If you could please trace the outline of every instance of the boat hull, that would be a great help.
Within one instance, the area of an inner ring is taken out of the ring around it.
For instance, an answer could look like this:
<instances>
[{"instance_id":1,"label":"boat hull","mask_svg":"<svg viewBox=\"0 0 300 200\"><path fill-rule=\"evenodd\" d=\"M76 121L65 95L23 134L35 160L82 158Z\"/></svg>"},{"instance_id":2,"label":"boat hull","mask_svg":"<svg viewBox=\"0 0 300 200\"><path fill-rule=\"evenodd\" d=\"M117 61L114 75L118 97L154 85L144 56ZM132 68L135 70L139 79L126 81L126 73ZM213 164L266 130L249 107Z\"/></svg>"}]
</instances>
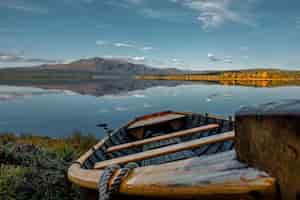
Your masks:
<instances>
[{"instance_id":1,"label":"boat hull","mask_svg":"<svg viewBox=\"0 0 300 200\"><path fill-rule=\"evenodd\" d=\"M173 156L173 160L162 160L171 156L158 154L162 157L160 160L155 158L146 162L137 160L140 167L134 169L123 179L118 193L116 198L127 199L125 198L136 199L197 199L201 198L208 199L231 199L235 198L242 199L253 199L255 195L259 194L267 199L274 194L275 188L275 180L263 172L254 169L237 161L235 153L233 150L233 143L232 139L234 135L227 137L228 141L219 140L219 144L208 144L201 147L202 136L204 141L211 137L219 137L215 135L227 132L232 131L234 122L230 119L213 116L188 113L162 112L137 118L116 130L109 136L104 138L96 145L83 155L69 168L68 173L69 180L88 191L88 194L97 196L98 184L104 169L95 169L94 167L102 163L109 161L116 161L122 160L121 166L126 163L126 158L132 158L131 152L143 155L144 147L136 147L130 150L126 149L119 151L106 153L110 147L126 143L125 141L116 142L116 138L125 137L128 143L130 137L134 142L146 139L149 131L158 132L164 129L168 135L175 134L171 131L182 131L183 127L191 128L214 123L219 125L218 129L188 136L180 137L180 144L169 144L172 152L179 149L191 140L195 149L185 148L192 156L176 160L176 156ZM112 177L107 185L110 187L114 178ZM155 149L149 151L150 154L157 151ZM200 141L196 147L194 141ZM114 176L121 172L117 171ZM157 118L164 119L159 121Z\"/></svg>"}]
</instances>

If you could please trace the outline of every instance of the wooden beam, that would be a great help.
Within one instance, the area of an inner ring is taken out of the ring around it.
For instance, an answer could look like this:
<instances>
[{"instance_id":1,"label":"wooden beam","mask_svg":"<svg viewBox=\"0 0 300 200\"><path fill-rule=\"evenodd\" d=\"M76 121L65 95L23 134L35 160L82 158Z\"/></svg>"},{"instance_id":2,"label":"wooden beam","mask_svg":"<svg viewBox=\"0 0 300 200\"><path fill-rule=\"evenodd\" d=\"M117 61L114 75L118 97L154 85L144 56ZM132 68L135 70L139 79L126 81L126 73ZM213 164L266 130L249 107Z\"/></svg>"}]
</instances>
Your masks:
<instances>
[{"instance_id":1,"label":"wooden beam","mask_svg":"<svg viewBox=\"0 0 300 200\"><path fill-rule=\"evenodd\" d=\"M137 121L128 126L128 129L133 129L148 126L156 124L158 124L174 120L179 119L181 119L187 116L185 115L174 113L169 113L161 116L156 116L144 119L137 120Z\"/></svg>"},{"instance_id":2,"label":"wooden beam","mask_svg":"<svg viewBox=\"0 0 300 200\"><path fill-rule=\"evenodd\" d=\"M100 169L104 168L113 164L124 164L126 163L139 161L152 158L177 152L201 147L206 145L225 141L234 139L235 134L232 130L232 132L228 132L221 134L216 135L190 141L157 149L147 151L139 153L113 159L100 162L96 163L94 167L94 168L99 169Z\"/></svg>"},{"instance_id":3,"label":"wooden beam","mask_svg":"<svg viewBox=\"0 0 300 200\"><path fill-rule=\"evenodd\" d=\"M217 124L211 124L209 125L203 126L186 130L174 132L175 133L170 133L165 135L159 136L137 141L124 144L115 146L108 148L106 152L109 153L129 148L137 147L143 145L155 142L173 138L185 136L201 132L206 131L217 128L220 126Z\"/></svg>"}]
</instances>

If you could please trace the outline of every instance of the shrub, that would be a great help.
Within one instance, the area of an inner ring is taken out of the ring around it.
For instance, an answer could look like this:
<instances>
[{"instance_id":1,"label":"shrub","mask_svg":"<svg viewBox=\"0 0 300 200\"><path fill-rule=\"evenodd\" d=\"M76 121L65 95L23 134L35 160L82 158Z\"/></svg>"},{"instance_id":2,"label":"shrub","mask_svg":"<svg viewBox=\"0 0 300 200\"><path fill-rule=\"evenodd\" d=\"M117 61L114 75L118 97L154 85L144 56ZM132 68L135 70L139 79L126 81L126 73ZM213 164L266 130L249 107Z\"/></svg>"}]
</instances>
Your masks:
<instances>
[{"instance_id":1,"label":"shrub","mask_svg":"<svg viewBox=\"0 0 300 200\"><path fill-rule=\"evenodd\" d=\"M34 136L29 134L17 136L13 134L4 134L0 135L0 161L1 165L0 174L0 199L17 199L21 200L30 199L43 199L47 200L62 199L80 199L80 193L78 188L70 183L67 178L67 170L73 160L75 160L82 153L86 151L91 147L96 144L97 140L95 136L91 134L83 134L79 132L75 132L66 138L58 139L52 139L48 137L40 136Z\"/></svg>"},{"instance_id":2,"label":"shrub","mask_svg":"<svg viewBox=\"0 0 300 200\"><path fill-rule=\"evenodd\" d=\"M0 199L5 199L9 200L16 199L17 197L16 188L23 182L23 178L25 169L21 167L17 166L18 167L7 165L2 165L1 163L0 168Z\"/></svg>"}]
</instances>

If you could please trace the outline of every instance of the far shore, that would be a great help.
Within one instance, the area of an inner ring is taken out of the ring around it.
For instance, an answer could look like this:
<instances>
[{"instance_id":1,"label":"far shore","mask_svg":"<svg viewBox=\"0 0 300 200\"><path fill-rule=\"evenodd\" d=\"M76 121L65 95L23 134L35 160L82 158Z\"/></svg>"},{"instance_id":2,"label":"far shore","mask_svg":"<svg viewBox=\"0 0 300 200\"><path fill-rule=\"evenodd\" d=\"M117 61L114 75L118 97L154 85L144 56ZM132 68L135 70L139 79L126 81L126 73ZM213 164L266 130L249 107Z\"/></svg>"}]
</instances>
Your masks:
<instances>
[{"instance_id":1,"label":"far shore","mask_svg":"<svg viewBox=\"0 0 300 200\"><path fill-rule=\"evenodd\" d=\"M223 85L240 85L244 86L265 87L270 87L292 85L300 85L300 72L292 71L286 71L274 70L270 71L266 70L264 71L262 70L258 71L252 70L254 71L247 71L225 72L219 72L203 74L177 74L171 75L173 74L167 75L139 75L134 78L141 80L153 80L176 81L201 81L212 82L217 83Z\"/></svg>"}]
</instances>

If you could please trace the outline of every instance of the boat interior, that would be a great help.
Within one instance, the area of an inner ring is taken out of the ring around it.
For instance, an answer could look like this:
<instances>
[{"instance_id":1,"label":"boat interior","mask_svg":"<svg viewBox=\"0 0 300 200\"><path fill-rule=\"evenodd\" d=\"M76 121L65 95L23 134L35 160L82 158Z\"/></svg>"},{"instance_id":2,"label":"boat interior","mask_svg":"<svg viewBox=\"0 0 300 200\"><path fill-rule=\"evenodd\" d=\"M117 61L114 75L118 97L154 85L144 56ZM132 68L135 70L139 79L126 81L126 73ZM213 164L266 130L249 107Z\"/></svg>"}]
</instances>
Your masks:
<instances>
[{"instance_id":1,"label":"boat interior","mask_svg":"<svg viewBox=\"0 0 300 200\"><path fill-rule=\"evenodd\" d=\"M206 145L197 146L197 140L216 135L232 131L234 124L233 120L225 118L213 116L206 114L180 113L168 111L137 118L127 124L107 135L97 147L92 148L91 152L82 163L81 168L86 169L91 169L96 168L98 169L107 167L113 161L122 166L131 161L137 163L140 167L153 165L157 165L180 160L228 151L234 149L234 142L231 140L222 141L218 143L209 143ZM137 159L136 155L139 155Z\"/></svg>"}]
</instances>

